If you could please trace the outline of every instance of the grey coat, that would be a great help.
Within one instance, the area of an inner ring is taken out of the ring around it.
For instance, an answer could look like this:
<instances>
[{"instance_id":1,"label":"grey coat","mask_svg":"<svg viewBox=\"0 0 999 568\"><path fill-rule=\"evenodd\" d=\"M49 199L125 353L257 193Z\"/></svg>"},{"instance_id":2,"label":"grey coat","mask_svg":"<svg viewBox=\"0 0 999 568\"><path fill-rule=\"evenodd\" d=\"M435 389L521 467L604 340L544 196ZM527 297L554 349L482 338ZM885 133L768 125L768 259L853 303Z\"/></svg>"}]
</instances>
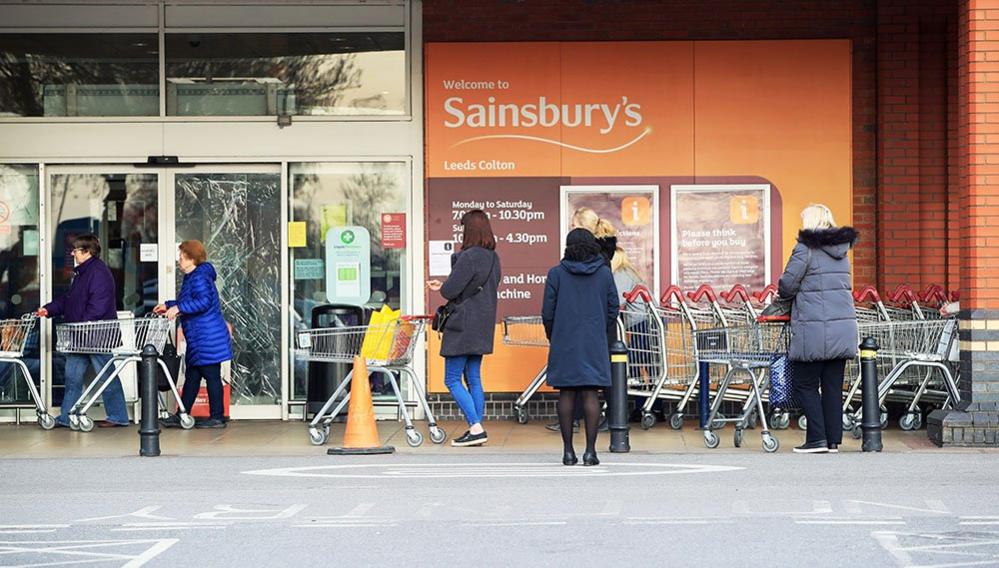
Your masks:
<instances>
[{"instance_id":1,"label":"grey coat","mask_svg":"<svg viewBox=\"0 0 999 568\"><path fill-rule=\"evenodd\" d=\"M497 291L501 276L500 259L495 252L482 247L473 247L455 254L452 258L452 272L439 291L446 300L454 300L460 304L454 313L447 320L440 351L441 356L481 355L492 353L494 340L497 306ZM480 285L482 290L476 292Z\"/></svg>"},{"instance_id":2,"label":"grey coat","mask_svg":"<svg viewBox=\"0 0 999 568\"><path fill-rule=\"evenodd\" d=\"M848 253L858 238L858 232L849 226L831 229L799 231L798 240L778 285L780 297L794 299L791 315L789 357L790 361L807 362L854 358L858 349L858 335L855 309L851 289L851 270Z\"/></svg>"}]
</instances>

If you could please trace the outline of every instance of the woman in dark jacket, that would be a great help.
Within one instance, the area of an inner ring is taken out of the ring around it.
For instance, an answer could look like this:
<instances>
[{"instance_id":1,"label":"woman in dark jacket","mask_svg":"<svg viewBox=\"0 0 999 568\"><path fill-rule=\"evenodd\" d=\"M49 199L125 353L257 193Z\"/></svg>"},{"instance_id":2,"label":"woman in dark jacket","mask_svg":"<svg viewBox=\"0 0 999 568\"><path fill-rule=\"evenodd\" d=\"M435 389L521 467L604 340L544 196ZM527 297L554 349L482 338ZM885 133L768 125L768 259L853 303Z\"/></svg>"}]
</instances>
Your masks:
<instances>
[{"instance_id":1,"label":"woman in dark jacket","mask_svg":"<svg viewBox=\"0 0 999 568\"><path fill-rule=\"evenodd\" d=\"M586 432L586 449L583 456L584 465L599 465L595 449L600 407L596 391L610 386L610 363L608 339L613 332L619 309L618 294L611 271L606 264L593 234L585 229L575 229L568 234L564 259L548 272L541 318L550 343L547 374L547 384L559 390L558 414L564 446L563 465L573 465L578 462L572 445L574 407L577 402L583 406Z\"/></svg>"},{"instance_id":2,"label":"woman in dark jacket","mask_svg":"<svg viewBox=\"0 0 999 568\"><path fill-rule=\"evenodd\" d=\"M857 356L858 338L855 308L851 290L851 268L848 254L858 238L858 232L850 227L836 227L831 211L825 205L810 205L802 211L803 228L778 286L780 298L793 299L788 357L792 364L794 391L807 419L806 443L793 449L799 453L837 452L842 439L842 392L846 360Z\"/></svg>"},{"instance_id":3,"label":"woman in dark jacket","mask_svg":"<svg viewBox=\"0 0 999 568\"><path fill-rule=\"evenodd\" d=\"M445 359L445 383L467 420L470 429L452 441L452 446L479 446L489 441L482 424L485 402L481 376L482 356L493 352L497 303L497 291L501 277L500 261L495 251L495 238L487 216L482 210L471 210L460 219L464 232L461 250L452 257L452 270L446 282L432 280L427 283L431 290L437 291L455 307L445 326L440 353Z\"/></svg>"},{"instance_id":4,"label":"woman in dark jacket","mask_svg":"<svg viewBox=\"0 0 999 568\"><path fill-rule=\"evenodd\" d=\"M201 241L189 240L181 243L178 264L180 270L185 274L178 298L157 306L155 311L173 319L179 317L186 341L186 369L182 395L182 402L189 413L195 403L202 379L206 380L211 418L195 423L196 428L224 428L223 391L221 376L221 363L232 359L230 334L222 314L216 283L216 273L214 268L207 260L207 255ZM166 427L180 426L179 417L175 415L162 421Z\"/></svg>"}]
</instances>

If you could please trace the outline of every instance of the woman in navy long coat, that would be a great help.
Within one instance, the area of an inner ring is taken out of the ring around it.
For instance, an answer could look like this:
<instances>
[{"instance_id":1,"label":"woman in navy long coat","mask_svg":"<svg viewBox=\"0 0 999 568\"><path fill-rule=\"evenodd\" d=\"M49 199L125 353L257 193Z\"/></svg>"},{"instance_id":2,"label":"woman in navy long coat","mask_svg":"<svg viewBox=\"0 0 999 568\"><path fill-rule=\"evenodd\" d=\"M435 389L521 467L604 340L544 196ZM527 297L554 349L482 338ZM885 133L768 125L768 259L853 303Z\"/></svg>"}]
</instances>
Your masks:
<instances>
[{"instance_id":1,"label":"woman in navy long coat","mask_svg":"<svg viewBox=\"0 0 999 568\"><path fill-rule=\"evenodd\" d=\"M216 286L216 272L212 264L207 262L207 254L201 241L189 240L181 243L178 266L185 275L178 298L157 306L156 311L172 319L179 318L187 344L185 357L186 369L182 397L183 404L189 413L196 400L202 379L206 380L211 418L196 423L196 428L224 428L223 405L223 388L221 378L221 363L232 359L230 335L221 311L219 295ZM179 416L174 415L162 421L166 427L180 426Z\"/></svg>"},{"instance_id":2,"label":"woman in navy long coat","mask_svg":"<svg viewBox=\"0 0 999 568\"><path fill-rule=\"evenodd\" d=\"M563 260L549 271L546 283L542 314L545 330L550 343L547 373L547 384L559 390L558 416L564 447L563 464L572 466L578 462L572 443L572 426L575 403L582 403L586 434L586 449L583 456L584 465L599 465L595 449L600 411L598 389L610 387L609 338L613 332L619 309L618 292L610 269L593 234L585 229L574 229L567 237L567 244Z\"/></svg>"}]
</instances>

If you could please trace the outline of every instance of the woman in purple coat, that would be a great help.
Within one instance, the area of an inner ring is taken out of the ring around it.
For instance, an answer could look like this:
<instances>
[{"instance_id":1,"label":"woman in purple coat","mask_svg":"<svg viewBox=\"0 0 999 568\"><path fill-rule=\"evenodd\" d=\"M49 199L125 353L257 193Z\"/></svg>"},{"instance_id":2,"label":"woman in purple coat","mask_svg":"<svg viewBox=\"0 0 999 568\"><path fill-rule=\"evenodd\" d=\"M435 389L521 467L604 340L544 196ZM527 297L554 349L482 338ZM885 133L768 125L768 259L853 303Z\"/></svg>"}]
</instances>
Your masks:
<instances>
[{"instance_id":1,"label":"woman in purple coat","mask_svg":"<svg viewBox=\"0 0 999 568\"><path fill-rule=\"evenodd\" d=\"M117 320L115 282L109 268L100 259L101 248L99 240L94 234L85 234L74 239L72 245L72 255L76 264L72 283L68 292L38 310L37 315L41 317L61 317L68 323ZM98 373L111 359L110 355L96 355L66 354L65 359L65 384L60 416L56 420L56 427L69 427L69 412L82 395L84 376L89 365ZM107 419L95 423L102 428L127 426L129 421L124 393L120 381L114 379L102 393Z\"/></svg>"}]
</instances>

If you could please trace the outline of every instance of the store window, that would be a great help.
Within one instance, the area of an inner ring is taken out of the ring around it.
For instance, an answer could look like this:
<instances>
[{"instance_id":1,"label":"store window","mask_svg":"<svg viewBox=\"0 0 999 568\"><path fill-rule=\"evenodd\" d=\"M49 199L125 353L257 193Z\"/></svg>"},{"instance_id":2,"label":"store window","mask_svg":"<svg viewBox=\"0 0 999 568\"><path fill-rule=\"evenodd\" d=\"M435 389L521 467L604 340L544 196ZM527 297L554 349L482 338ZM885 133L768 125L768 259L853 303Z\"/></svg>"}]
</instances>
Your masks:
<instances>
[{"instance_id":1,"label":"store window","mask_svg":"<svg viewBox=\"0 0 999 568\"><path fill-rule=\"evenodd\" d=\"M0 117L48 117L159 116L159 81L158 40L156 34L0 34Z\"/></svg>"},{"instance_id":2,"label":"store window","mask_svg":"<svg viewBox=\"0 0 999 568\"><path fill-rule=\"evenodd\" d=\"M292 330L311 327L314 309L322 305L353 302L338 300L336 286L327 281L326 237L339 227L363 227L370 236L370 296L364 307L377 310L384 305L405 311L407 307L404 300L406 252L405 243L407 233L410 173L408 164L399 162L373 163L354 163L293 164L290 169L292 199L289 213L291 222L305 222L304 242L290 242L293 304ZM293 398L300 399L305 396L308 369L304 361L296 361L293 385Z\"/></svg>"},{"instance_id":3,"label":"store window","mask_svg":"<svg viewBox=\"0 0 999 568\"><path fill-rule=\"evenodd\" d=\"M167 114L173 116L263 116L286 115L328 116L396 116L407 114L406 87L405 34L401 32L357 33L166 33Z\"/></svg>"},{"instance_id":4,"label":"store window","mask_svg":"<svg viewBox=\"0 0 999 568\"><path fill-rule=\"evenodd\" d=\"M40 240L39 227L38 170L36 166L0 164L0 307L2 319L14 319L33 312L38 308L40 296L39 275L39 252ZM22 371L18 366L7 363L0 363L0 405L27 403L31 401ZM30 372L32 380L37 387L40 379L39 338L37 320L34 330L27 335L23 359Z\"/></svg>"}]
</instances>

